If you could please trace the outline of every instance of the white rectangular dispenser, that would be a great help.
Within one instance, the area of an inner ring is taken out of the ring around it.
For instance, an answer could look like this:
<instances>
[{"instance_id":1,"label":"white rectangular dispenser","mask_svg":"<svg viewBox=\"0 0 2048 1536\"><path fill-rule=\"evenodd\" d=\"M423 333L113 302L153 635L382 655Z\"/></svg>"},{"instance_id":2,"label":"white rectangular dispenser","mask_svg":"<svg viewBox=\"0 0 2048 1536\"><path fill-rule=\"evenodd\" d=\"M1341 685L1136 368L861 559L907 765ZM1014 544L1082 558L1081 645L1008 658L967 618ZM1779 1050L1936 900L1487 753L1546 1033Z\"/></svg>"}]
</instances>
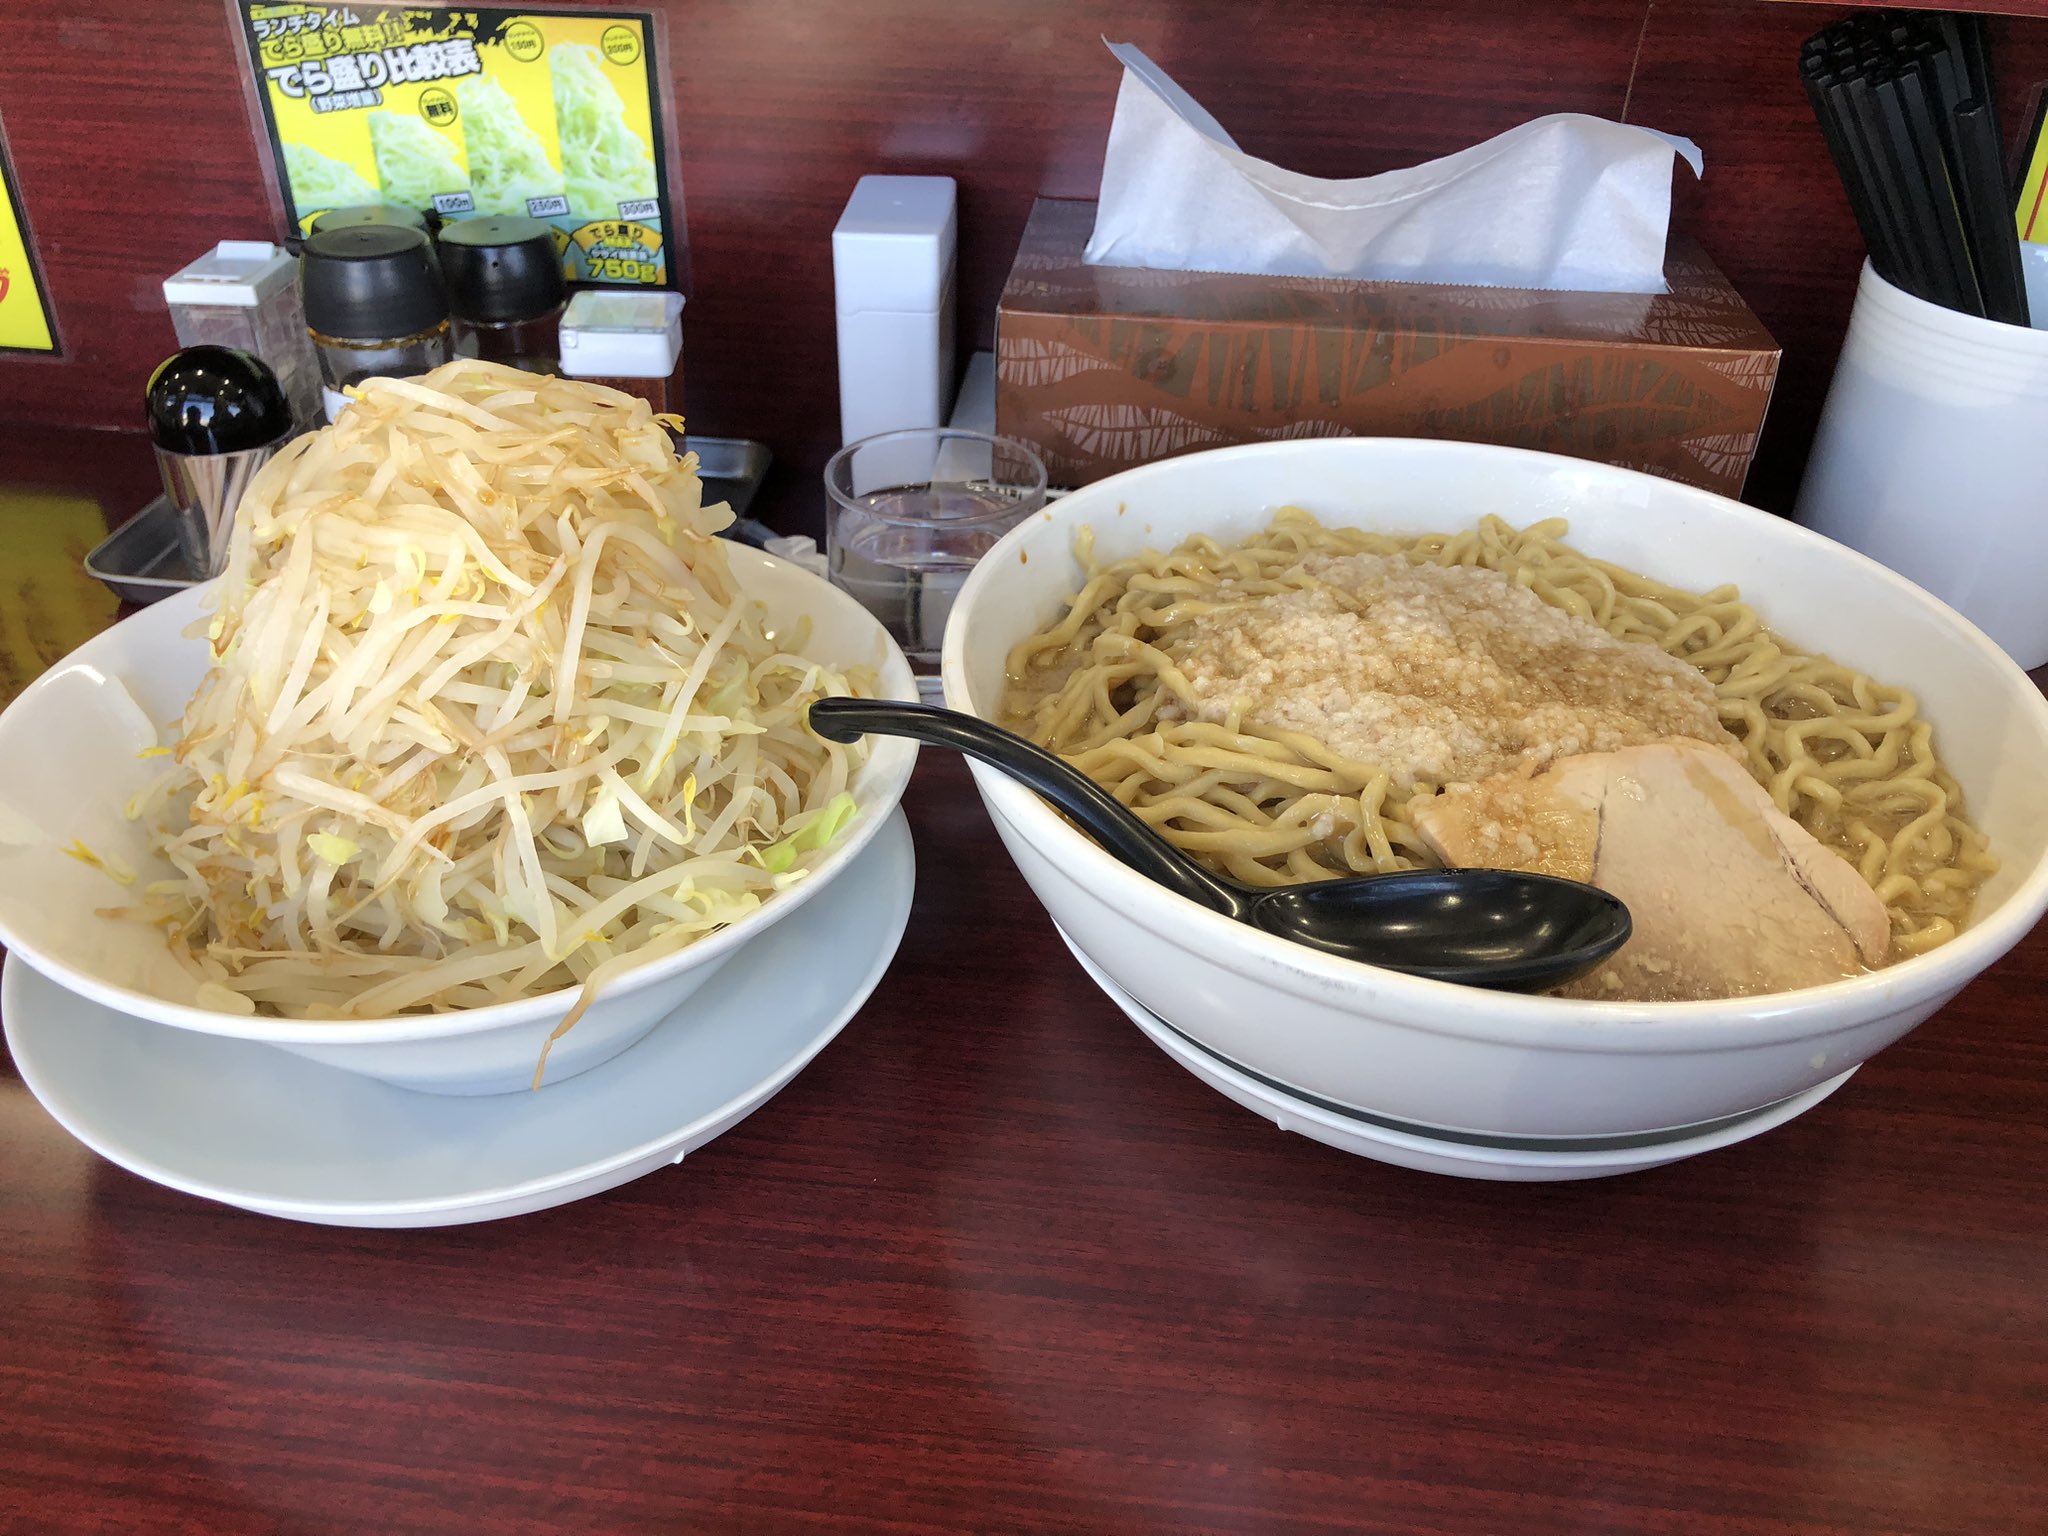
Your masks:
<instances>
[{"instance_id":1,"label":"white rectangular dispenser","mask_svg":"<svg viewBox=\"0 0 2048 1536\"><path fill-rule=\"evenodd\" d=\"M833 247L842 433L843 443L896 429L944 425L952 404L954 376L954 281L956 234L956 187L952 177L862 176L833 233Z\"/></svg>"}]
</instances>

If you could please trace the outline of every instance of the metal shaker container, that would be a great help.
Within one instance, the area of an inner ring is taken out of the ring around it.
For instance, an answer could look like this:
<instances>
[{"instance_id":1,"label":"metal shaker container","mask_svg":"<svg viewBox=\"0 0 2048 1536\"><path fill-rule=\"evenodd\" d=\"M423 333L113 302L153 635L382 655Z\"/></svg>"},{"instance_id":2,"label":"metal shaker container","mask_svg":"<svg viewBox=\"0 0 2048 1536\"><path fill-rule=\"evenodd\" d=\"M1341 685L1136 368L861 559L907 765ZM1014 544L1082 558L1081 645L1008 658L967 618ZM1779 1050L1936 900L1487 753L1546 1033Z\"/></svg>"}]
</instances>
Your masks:
<instances>
[{"instance_id":1,"label":"metal shaker container","mask_svg":"<svg viewBox=\"0 0 2048 1536\"><path fill-rule=\"evenodd\" d=\"M284 392L269 366L250 353L222 346L202 345L183 349L162 363L149 380L146 402L149 427L166 496L174 512L181 551L192 574L204 580L224 569L235 511L252 477L293 433L293 419Z\"/></svg>"}]
</instances>

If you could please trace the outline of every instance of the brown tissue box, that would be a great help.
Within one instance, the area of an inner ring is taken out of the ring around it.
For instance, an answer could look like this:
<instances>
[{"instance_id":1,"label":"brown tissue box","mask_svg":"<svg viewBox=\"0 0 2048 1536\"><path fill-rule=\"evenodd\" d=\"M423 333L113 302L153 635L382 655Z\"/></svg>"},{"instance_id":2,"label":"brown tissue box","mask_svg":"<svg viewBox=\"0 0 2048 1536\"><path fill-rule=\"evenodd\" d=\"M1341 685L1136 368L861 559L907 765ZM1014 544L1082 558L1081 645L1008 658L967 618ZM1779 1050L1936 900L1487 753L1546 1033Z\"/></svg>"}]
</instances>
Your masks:
<instances>
[{"instance_id":1,"label":"brown tissue box","mask_svg":"<svg viewBox=\"0 0 2048 1536\"><path fill-rule=\"evenodd\" d=\"M996 430L1035 446L1054 486L1073 487L1151 460L1223 445L1289 437L1394 435L1490 442L1539 449L1634 468L1732 496L1740 494L1777 376L1780 348L1694 241L1671 238L1663 296L1091 267L1081 257L1094 222L1094 203L1041 199L1035 204L998 308Z\"/></svg>"}]
</instances>

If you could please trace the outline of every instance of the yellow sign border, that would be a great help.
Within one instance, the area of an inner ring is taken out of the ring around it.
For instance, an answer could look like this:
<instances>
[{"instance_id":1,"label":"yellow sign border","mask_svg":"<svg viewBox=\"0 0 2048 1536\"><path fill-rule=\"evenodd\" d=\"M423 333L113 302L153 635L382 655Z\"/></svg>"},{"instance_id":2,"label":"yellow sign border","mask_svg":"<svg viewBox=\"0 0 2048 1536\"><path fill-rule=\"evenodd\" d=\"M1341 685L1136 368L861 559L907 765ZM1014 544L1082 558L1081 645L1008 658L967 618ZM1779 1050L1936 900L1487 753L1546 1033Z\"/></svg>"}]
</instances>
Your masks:
<instances>
[{"instance_id":1,"label":"yellow sign border","mask_svg":"<svg viewBox=\"0 0 2048 1536\"><path fill-rule=\"evenodd\" d=\"M6 140L4 124L0 124L0 351L56 356L61 354L54 315L36 256Z\"/></svg>"}]
</instances>

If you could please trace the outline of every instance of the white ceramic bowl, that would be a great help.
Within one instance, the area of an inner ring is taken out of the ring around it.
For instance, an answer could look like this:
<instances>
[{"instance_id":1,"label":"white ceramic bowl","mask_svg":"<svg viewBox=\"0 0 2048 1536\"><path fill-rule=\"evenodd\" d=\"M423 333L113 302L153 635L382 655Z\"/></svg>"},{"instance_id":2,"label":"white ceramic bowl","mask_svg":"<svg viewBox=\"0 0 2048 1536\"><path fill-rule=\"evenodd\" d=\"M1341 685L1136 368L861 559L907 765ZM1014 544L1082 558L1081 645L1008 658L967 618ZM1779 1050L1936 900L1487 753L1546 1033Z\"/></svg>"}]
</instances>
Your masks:
<instances>
[{"instance_id":1,"label":"white ceramic bowl","mask_svg":"<svg viewBox=\"0 0 2048 1536\"><path fill-rule=\"evenodd\" d=\"M1131 872L1012 780L975 764L977 786L1009 853L1052 917L1109 977L1189 1037L1263 1077L1347 1106L1431 1127L1483 1134L1579 1137L1663 1130L1748 1111L1832 1079L1912 1029L2025 935L2048 905L2048 705L2024 673L1958 614L1877 563L1790 523L1713 494L1598 464L1500 447L1402 439L1334 439L1254 445L1169 459L1081 488L1020 525L979 562L957 598L943 643L942 676L948 705L989 717L997 711L1008 648L1047 621L1080 582L1073 537L1085 525L1104 560L1208 532L1227 542L1256 531L1283 504L1300 504L1328 524L1411 532L1461 528L1492 512L1519 526L1557 514L1571 518L1571 543L1587 552L1696 591L1732 580L1781 635L1918 693L1974 817L2003 861L1965 934L1933 953L1835 984L1765 997L1682 1004L1593 1003L1491 992L1417 979L1322 955L1224 918Z\"/></svg>"},{"instance_id":2,"label":"white ceramic bowl","mask_svg":"<svg viewBox=\"0 0 2048 1536\"><path fill-rule=\"evenodd\" d=\"M491 1007L354 1022L309 1022L227 1014L197 1004L195 984L148 925L96 917L95 909L123 904L128 895L106 875L64 852L74 839L151 880L175 873L149 850L143 828L124 817L125 802L160 769L136 755L179 715L207 667L207 642L182 633L202 616L200 592L168 598L95 637L28 687L0 717L0 942L55 981L113 1009L176 1027L266 1042L314 1060L413 1089L458 1095L514 1091L529 1086L543 1043L577 997L574 988ZM812 875L723 930L619 978L550 1051L546 1081L559 1082L606 1061L639 1040L752 939L809 901L851 865L898 805L915 761L915 747L899 738L878 738L852 785L859 813ZM801 567L735 544L728 552L736 578L782 628L810 618L812 651L835 660L876 666L886 697L916 699L915 681L897 645L861 605Z\"/></svg>"}]
</instances>

